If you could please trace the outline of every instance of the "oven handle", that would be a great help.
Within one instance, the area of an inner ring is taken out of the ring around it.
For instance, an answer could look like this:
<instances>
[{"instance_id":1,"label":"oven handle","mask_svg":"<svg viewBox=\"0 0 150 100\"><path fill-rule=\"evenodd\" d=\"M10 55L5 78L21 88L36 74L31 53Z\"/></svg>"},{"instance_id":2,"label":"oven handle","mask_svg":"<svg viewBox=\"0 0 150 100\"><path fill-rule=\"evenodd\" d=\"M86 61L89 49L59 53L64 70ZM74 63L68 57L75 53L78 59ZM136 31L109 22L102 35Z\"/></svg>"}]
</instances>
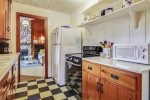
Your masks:
<instances>
[{"instance_id":1,"label":"oven handle","mask_svg":"<svg viewBox=\"0 0 150 100\"><path fill-rule=\"evenodd\" d=\"M82 66L80 64L76 64L69 61L65 61L68 63L76 66Z\"/></svg>"}]
</instances>

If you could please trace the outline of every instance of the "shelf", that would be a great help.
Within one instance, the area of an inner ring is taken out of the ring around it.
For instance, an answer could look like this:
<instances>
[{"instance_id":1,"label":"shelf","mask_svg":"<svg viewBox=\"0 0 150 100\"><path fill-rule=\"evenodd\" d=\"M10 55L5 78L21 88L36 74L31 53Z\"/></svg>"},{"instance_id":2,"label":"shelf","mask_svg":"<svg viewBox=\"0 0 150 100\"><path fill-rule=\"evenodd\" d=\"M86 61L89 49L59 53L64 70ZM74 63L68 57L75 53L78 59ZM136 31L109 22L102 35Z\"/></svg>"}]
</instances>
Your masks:
<instances>
[{"instance_id":1,"label":"shelf","mask_svg":"<svg viewBox=\"0 0 150 100\"><path fill-rule=\"evenodd\" d=\"M97 17L97 18L83 24L78 27L84 27L97 25L103 23L107 21L113 20L120 17L125 16L131 14L129 15L132 15L132 17L134 16L134 19L136 20L138 16L135 16L133 15L138 15L136 14L135 13L137 13L143 11L149 8L150 8L150 1L148 0L144 0L140 1L128 7L124 8L122 8L111 13L107 15L101 17ZM135 26L136 27L138 25L135 25ZM137 22L135 22L136 24L137 24ZM130 13L133 13L133 14L132 14Z\"/></svg>"},{"instance_id":2,"label":"shelf","mask_svg":"<svg viewBox=\"0 0 150 100\"><path fill-rule=\"evenodd\" d=\"M104 8L105 6L119 1L120 0L100 0L99 2L90 7L81 13L84 14L88 14L92 12L97 9Z\"/></svg>"}]
</instances>

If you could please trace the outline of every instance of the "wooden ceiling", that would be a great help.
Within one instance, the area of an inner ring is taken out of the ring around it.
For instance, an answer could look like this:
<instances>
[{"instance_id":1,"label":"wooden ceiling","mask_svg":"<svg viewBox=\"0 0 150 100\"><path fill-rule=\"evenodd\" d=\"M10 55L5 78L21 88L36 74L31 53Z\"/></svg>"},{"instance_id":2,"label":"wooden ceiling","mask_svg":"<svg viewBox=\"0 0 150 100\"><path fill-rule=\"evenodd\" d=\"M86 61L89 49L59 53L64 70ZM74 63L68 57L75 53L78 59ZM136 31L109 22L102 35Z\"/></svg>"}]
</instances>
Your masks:
<instances>
[{"instance_id":1,"label":"wooden ceiling","mask_svg":"<svg viewBox=\"0 0 150 100\"><path fill-rule=\"evenodd\" d=\"M15 2L25 4L32 6L34 6L47 9L56 11L64 13L69 13L67 14L71 13L81 5L84 3L85 3L86 0L12 0Z\"/></svg>"}]
</instances>

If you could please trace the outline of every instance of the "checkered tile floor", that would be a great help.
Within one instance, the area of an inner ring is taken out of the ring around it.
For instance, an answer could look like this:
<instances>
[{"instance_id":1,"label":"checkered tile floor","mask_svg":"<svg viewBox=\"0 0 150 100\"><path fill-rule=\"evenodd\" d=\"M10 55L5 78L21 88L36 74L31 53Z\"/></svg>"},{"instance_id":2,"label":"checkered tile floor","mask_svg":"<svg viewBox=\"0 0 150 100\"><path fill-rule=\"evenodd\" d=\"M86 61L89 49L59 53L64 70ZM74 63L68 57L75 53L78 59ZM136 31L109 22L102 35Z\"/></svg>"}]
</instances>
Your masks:
<instances>
[{"instance_id":1,"label":"checkered tile floor","mask_svg":"<svg viewBox=\"0 0 150 100\"><path fill-rule=\"evenodd\" d=\"M51 78L47 79L40 79L26 82L20 83L19 84L17 89L16 90L15 96L15 100L81 100L80 93L76 90L72 89L71 87L67 85L68 86L62 86L62 87L55 83L55 81Z\"/></svg>"}]
</instances>

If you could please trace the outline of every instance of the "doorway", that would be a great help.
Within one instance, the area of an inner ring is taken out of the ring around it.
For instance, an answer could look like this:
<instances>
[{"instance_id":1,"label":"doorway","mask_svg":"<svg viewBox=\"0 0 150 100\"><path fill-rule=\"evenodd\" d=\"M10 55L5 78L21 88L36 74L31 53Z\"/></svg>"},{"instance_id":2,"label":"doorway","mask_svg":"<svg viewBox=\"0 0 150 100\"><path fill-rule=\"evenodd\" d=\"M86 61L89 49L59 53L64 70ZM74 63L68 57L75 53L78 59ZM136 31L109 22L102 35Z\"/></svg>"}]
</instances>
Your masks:
<instances>
[{"instance_id":1,"label":"doorway","mask_svg":"<svg viewBox=\"0 0 150 100\"><path fill-rule=\"evenodd\" d=\"M17 47L16 49L19 54L20 52L19 67L19 75L18 80L21 81L25 81L34 80L38 78L47 78L48 76L48 45L47 24L47 19L46 17L38 16L27 14L21 13L17 13L17 34L16 39Z\"/></svg>"}]
</instances>

